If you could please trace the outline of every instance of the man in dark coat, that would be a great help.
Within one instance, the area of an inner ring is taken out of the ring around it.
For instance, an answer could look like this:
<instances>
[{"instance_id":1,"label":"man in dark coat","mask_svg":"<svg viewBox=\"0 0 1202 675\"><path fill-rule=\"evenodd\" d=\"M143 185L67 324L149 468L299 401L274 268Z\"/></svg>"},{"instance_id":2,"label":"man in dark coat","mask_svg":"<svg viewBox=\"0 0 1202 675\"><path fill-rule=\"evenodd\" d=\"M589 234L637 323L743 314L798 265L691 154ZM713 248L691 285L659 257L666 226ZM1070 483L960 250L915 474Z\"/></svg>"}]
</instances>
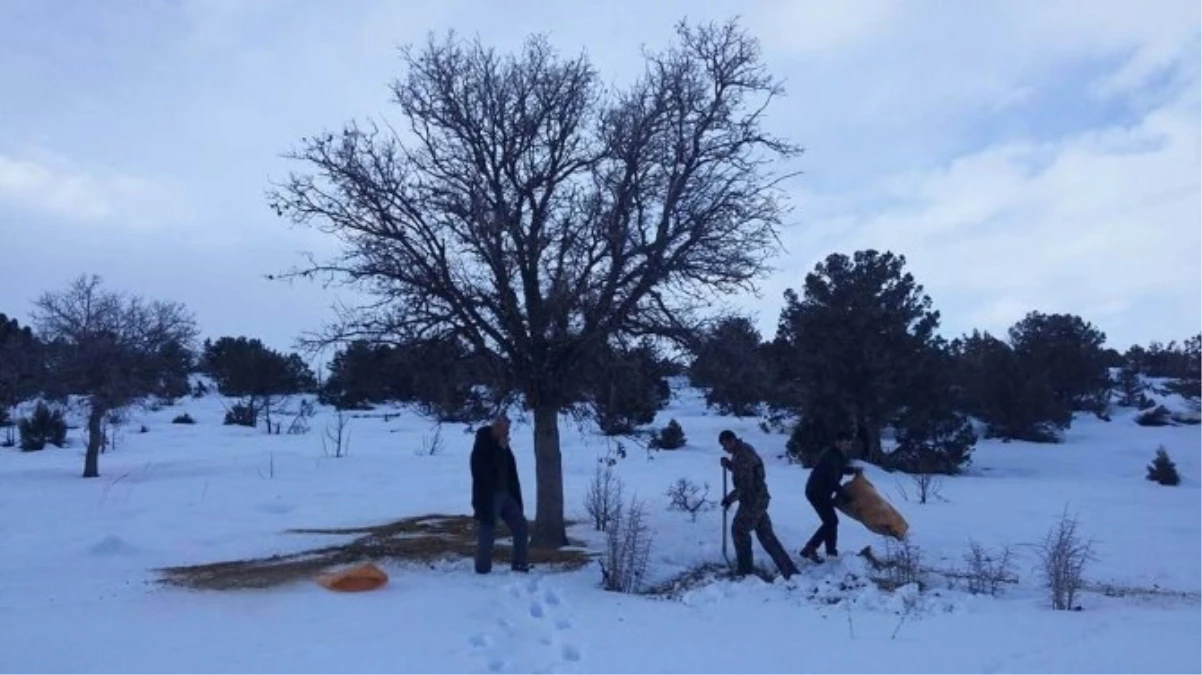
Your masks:
<instances>
[{"instance_id":1,"label":"man in dark coat","mask_svg":"<svg viewBox=\"0 0 1202 675\"><path fill-rule=\"evenodd\" d=\"M727 510L734 502L740 503L732 523L732 536L737 558L736 575L744 576L753 572L751 538L753 529L761 545L772 559L786 580L799 570L777 538L767 511L770 499L766 483L763 462L753 447L740 439L731 430L723 430L719 436L719 443L731 457L722 457L721 462L723 468L731 471L734 489L722 499L722 507Z\"/></svg>"},{"instance_id":2,"label":"man in dark coat","mask_svg":"<svg viewBox=\"0 0 1202 675\"><path fill-rule=\"evenodd\" d=\"M522 572L528 571L528 525L524 515L521 489L514 456L509 446L509 419L502 415L494 419L491 424L480 428L477 432L471 456L472 490L472 505L477 525L477 547L475 559L475 571L484 575L491 571L497 517L502 518L513 535L512 570Z\"/></svg>"},{"instance_id":3,"label":"man in dark coat","mask_svg":"<svg viewBox=\"0 0 1202 675\"><path fill-rule=\"evenodd\" d=\"M850 466L847 454L851 446L851 434L843 433L837 437L834 446L823 451L812 470L806 484L805 495L819 517L821 524L817 530L801 552L801 557L816 562L823 562L817 554L817 547L821 544L825 544L825 551L828 556L837 556L838 518L836 512L836 503L848 500L848 496L842 486L841 481L843 476L861 473L862 469Z\"/></svg>"}]
</instances>

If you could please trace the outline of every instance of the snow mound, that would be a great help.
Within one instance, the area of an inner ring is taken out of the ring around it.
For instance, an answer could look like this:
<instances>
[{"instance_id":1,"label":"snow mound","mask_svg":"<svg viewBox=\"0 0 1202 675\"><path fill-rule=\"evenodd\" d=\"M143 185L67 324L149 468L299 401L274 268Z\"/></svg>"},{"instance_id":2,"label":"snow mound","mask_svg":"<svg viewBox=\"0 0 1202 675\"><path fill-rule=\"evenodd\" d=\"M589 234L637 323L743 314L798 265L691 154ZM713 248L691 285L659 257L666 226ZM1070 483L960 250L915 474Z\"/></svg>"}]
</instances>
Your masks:
<instances>
[{"instance_id":1,"label":"snow mound","mask_svg":"<svg viewBox=\"0 0 1202 675\"><path fill-rule=\"evenodd\" d=\"M137 548L121 537L116 535L108 535L94 544L89 548L89 552L94 555L106 557L128 555L138 552Z\"/></svg>"}]
</instances>

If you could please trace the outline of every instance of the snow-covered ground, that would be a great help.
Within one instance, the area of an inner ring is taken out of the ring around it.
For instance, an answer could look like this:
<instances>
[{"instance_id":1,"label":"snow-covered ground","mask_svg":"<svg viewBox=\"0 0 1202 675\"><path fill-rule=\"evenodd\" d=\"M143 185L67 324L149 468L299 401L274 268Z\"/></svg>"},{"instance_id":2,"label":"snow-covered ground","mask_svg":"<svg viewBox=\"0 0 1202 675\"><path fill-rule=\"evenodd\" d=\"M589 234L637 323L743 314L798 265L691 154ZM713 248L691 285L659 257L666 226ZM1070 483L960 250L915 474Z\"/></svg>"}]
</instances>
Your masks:
<instances>
[{"instance_id":1,"label":"snow-covered ground","mask_svg":"<svg viewBox=\"0 0 1202 675\"><path fill-rule=\"evenodd\" d=\"M211 397L135 414L113 451L101 457L101 479L82 481L81 430L72 431L70 447L34 453L0 450L0 666L6 672L1000 672L1199 672L1202 628L1199 604L1201 531L1199 427L1140 428L1124 410L1108 423L1082 416L1061 446L981 442L967 475L943 480L940 498L922 506L901 498L908 479L869 467L866 474L906 516L928 567L959 568L970 541L1015 547L1019 583L993 599L934 581L920 596L911 586L889 594L864 581L868 563L852 554L868 544L883 554L883 540L844 518L841 529L842 560L806 568L794 583L715 580L672 600L602 591L596 564L574 572L474 575L467 560L430 567L382 563L392 582L375 593L336 594L311 583L254 591L190 591L156 584L156 567L262 556L330 544L327 536L284 534L284 529L368 525L426 513L468 513L470 437L461 425L445 425L441 454L417 454L433 425L414 414L353 419L349 457L325 457L320 440L331 412L322 410L306 436L267 436L261 431L221 425L221 399ZM651 582L663 581L696 565L721 560L721 510L707 511L695 521L668 509L664 491L680 476L721 489L717 432L728 426L756 446L766 461L776 533L794 555L818 523L801 494L807 472L782 460L785 436L760 432L756 421L707 414L696 393L685 388L656 422L679 419L690 441L685 449L648 455L633 445L614 470L647 503L655 532ZM1089 591L1080 600L1082 612L1053 612L1040 585L1034 549L1067 506L1097 554L1086 575L1093 583L1161 592L1113 596ZM568 517L584 520L583 497L594 468L612 442L566 420L562 427ZM1184 479L1178 487L1161 487L1143 478L1157 445L1165 445ZM533 514L534 477L529 428L520 422L513 430L530 518ZM602 539L585 523L569 533L597 545ZM194 427L169 423L185 410L199 421ZM769 563L756 544L757 563Z\"/></svg>"}]
</instances>

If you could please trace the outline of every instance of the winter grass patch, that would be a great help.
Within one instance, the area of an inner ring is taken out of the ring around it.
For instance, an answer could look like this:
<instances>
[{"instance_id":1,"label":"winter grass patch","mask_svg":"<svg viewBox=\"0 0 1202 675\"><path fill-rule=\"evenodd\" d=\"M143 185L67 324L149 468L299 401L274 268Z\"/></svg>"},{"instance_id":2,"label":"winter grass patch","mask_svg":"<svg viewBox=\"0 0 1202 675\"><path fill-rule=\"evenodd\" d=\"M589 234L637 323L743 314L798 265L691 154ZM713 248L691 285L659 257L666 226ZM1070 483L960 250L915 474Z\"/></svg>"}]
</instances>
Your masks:
<instances>
[{"instance_id":1,"label":"winter grass patch","mask_svg":"<svg viewBox=\"0 0 1202 675\"><path fill-rule=\"evenodd\" d=\"M329 568L371 561L432 564L437 561L472 558L475 550L475 524L470 516L431 514L381 524L360 527L291 529L286 533L340 536L358 535L348 543L287 554L258 558L157 569L162 576L161 582L168 585L201 590L226 590L271 588L310 579ZM531 563L566 570L577 569L588 564L591 555L576 541L573 546L557 549L530 548L529 557ZM512 548L499 542L494 551L494 559L506 563L511 562ZM501 522L498 526L498 538L511 536Z\"/></svg>"},{"instance_id":2,"label":"winter grass patch","mask_svg":"<svg viewBox=\"0 0 1202 675\"><path fill-rule=\"evenodd\" d=\"M1096 583L1086 582L1083 586L1083 590L1112 598L1130 598L1154 601L1176 601L1184 604L1195 605L1202 604L1202 593L1195 591L1186 591L1164 588L1154 584L1148 587L1135 586L1127 584L1105 583Z\"/></svg>"},{"instance_id":3,"label":"winter grass patch","mask_svg":"<svg viewBox=\"0 0 1202 675\"><path fill-rule=\"evenodd\" d=\"M719 580L734 578L730 567L723 563L715 562L706 562L689 568L665 580L650 586L642 591L643 595L672 600L680 600L689 592L709 585ZM753 566L753 574L766 583L773 583L775 575L763 565L757 564Z\"/></svg>"}]
</instances>

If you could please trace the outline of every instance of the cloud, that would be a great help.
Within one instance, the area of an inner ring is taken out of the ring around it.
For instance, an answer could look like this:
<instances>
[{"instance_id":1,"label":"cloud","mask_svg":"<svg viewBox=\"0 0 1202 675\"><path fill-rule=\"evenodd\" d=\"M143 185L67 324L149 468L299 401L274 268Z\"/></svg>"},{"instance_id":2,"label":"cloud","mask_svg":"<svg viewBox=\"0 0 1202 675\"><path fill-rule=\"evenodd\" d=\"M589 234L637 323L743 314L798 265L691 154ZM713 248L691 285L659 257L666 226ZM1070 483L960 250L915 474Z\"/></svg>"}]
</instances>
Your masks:
<instances>
[{"instance_id":1,"label":"cloud","mask_svg":"<svg viewBox=\"0 0 1202 675\"><path fill-rule=\"evenodd\" d=\"M252 35L248 35L252 26L280 7L276 0L256 0L250 3L243 0L183 0L179 6L190 33L186 43L188 47L205 50L241 48Z\"/></svg>"},{"instance_id":2,"label":"cloud","mask_svg":"<svg viewBox=\"0 0 1202 675\"><path fill-rule=\"evenodd\" d=\"M165 213L164 207L170 200L166 187L148 179L114 170L82 166L69 160L43 151L24 157L0 153L0 203L41 214L53 216L76 223L119 223L136 227L148 226Z\"/></svg>"},{"instance_id":3,"label":"cloud","mask_svg":"<svg viewBox=\"0 0 1202 675\"><path fill-rule=\"evenodd\" d=\"M886 249L906 255L910 269L945 313L945 327L956 333L975 327L1000 331L1030 310L1073 312L1095 321L1122 314L1143 303L1169 298L1181 303L1181 315L1164 318L1184 333L1197 330L1199 284L1202 278L1199 190L1200 161L1199 84L1196 79L1169 100L1142 115L1134 125L1114 124L1045 142L1025 140L996 145L952 159L936 170L901 173L883 178L870 187L839 198L817 196L806 201L816 222L785 234L789 250L826 253L867 248ZM771 285L775 291L800 284L803 272L780 275ZM848 214L857 199L874 206Z\"/></svg>"},{"instance_id":4,"label":"cloud","mask_svg":"<svg viewBox=\"0 0 1202 675\"><path fill-rule=\"evenodd\" d=\"M822 3L811 0L774 0L749 11L750 24L762 35L770 60L789 73L789 90L798 98L785 104L795 108L794 117L816 146L831 133L847 133L866 138L866 148L881 148L883 136L921 139L917 142L943 152L944 144L1004 111L1013 111L1037 96L1052 98L1075 76L1091 79L1088 89L1098 101L1113 101L1137 92L1185 61L1197 64L1199 4L1191 0L1163 0L1144 3L1104 0L1084 4L1073 0L983 0L966 4L924 0L885 2L874 0Z\"/></svg>"},{"instance_id":5,"label":"cloud","mask_svg":"<svg viewBox=\"0 0 1202 675\"><path fill-rule=\"evenodd\" d=\"M887 33L905 9L902 4L893 0L865 0L841 2L823 2L819 0L789 0L782 2L768 2L750 10L750 24L768 47L802 54L815 55L860 44Z\"/></svg>"},{"instance_id":6,"label":"cloud","mask_svg":"<svg viewBox=\"0 0 1202 675\"><path fill-rule=\"evenodd\" d=\"M521 0L501 8L465 0L421 4L363 0L349 9L338 4L181 0L148 13L82 9L67 16L35 3L0 23L0 54L25 66L0 73L13 104L0 107L0 214L19 214L22 232L57 231L77 266L97 258L95 241L108 241L110 264L128 286L190 292L180 269L217 270L249 280L299 260L298 251L333 246L334 240L289 227L267 210L263 190L298 166L279 157L303 136L372 114L396 118L385 85L401 71L395 48L449 28L507 51L531 32L545 32L567 55L585 50L605 80L620 86L641 71L639 47L665 47L676 19L702 21L740 15L762 41L767 65L789 91L768 110L773 129L805 145L792 216L799 226L784 233L789 251L757 306L771 331L785 286L797 287L814 263L829 252L871 247L902 252L943 313L948 333L976 326L998 328L1030 309L1073 311L1104 324L1114 337L1146 330L1151 338L1198 330L1198 90L1199 8L1196 1L983 0L966 4L925 0L776 0L570 5ZM257 315L268 303L206 277L201 294L213 297L212 321L258 320L246 329L288 336L313 325L322 308L296 305ZM11 252L10 277L26 266L31 286L43 261L33 237L15 249L13 227L0 229ZM149 237L129 224L171 223ZM0 305L26 302L4 291L0 283ZM27 147L50 147L70 158L26 151Z\"/></svg>"}]
</instances>

